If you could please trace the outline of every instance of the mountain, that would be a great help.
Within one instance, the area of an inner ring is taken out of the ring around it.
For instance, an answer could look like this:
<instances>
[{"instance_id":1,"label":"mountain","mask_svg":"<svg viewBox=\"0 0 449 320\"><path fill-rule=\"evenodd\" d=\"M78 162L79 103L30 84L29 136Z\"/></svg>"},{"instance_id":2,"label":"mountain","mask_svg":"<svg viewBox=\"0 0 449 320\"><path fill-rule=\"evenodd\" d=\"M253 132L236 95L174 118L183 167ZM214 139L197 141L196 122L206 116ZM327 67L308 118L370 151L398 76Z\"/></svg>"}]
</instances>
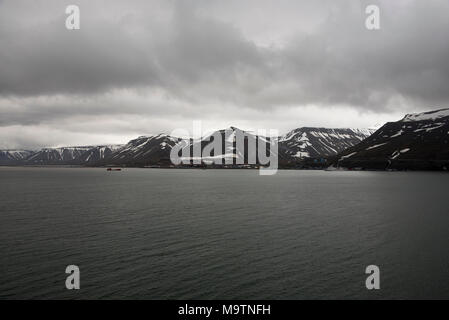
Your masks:
<instances>
[{"instance_id":1,"label":"mountain","mask_svg":"<svg viewBox=\"0 0 449 320\"><path fill-rule=\"evenodd\" d=\"M131 140L125 145L112 145L90 146L71 147L49 148L44 148L38 151L0 151L0 165L79 165L90 166L113 165L138 166L153 165L157 164L161 161L169 161L171 148L181 139L162 134L155 136L144 136Z\"/></svg>"},{"instance_id":2,"label":"mountain","mask_svg":"<svg viewBox=\"0 0 449 320\"><path fill-rule=\"evenodd\" d=\"M87 146L85 147L72 147L50 148L45 148L35 153L25 160L25 164L40 165L68 164L69 164L79 157L85 152L93 147Z\"/></svg>"},{"instance_id":3,"label":"mountain","mask_svg":"<svg viewBox=\"0 0 449 320\"><path fill-rule=\"evenodd\" d=\"M119 149L121 145L105 145L101 146L91 146L71 147L49 148L45 148L31 154L27 157L15 162L16 164L31 165L91 165L101 160L109 157L113 151Z\"/></svg>"},{"instance_id":4,"label":"mountain","mask_svg":"<svg viewBox=\"0 0 449 320\"><path fill-rule=\"evenodd\" d=\"M388 122L369 137L357 145L341 152L335 160L335 164L343 167L354 168L379 169L397 169L401 170L405 169L418 170L444 170L449 169L449 108L427 112L412 114L408 114L402 119L396 122Z\"/></svg>"},{"instance_id":5,"label":"mountain","mask_svg":"<svg viewBox=\"0 0 449 320\"><path fill-rule=\"evenodd\" d=\"M246 151L248 147L248 142L252 143L256 143L257 136L249 132L244 131L234 127L216 131L199 139L184 139L162 134L155 136L143 136L130 141L124 146L116 150L108 157L103 160L96 163L96 165L135 166L144 166L161 165L165 166L172 165L170 157L171 151L174 146L180 143L178 153L179 159L184 162L181 164L211 164L215 161L220 161L221 164L225 164L225 160L231 161L231 163L236 163L237 159L242 159L243 163L248 163L248 156L236 148L235 137L239 134L245 134L244 147ZM212 147L214 141L214 137L220 136L221 142L221 147L209 153L209 156L202 156L204 151L207 146ZM193 151L194 149L201 150L201 154L197 157ZM266 139L261 137L262 141L266 141Z\"/></svg>"},{"instance_id":6,"label":"mountain","mask_svg":"<svg viewBox=\"0 0 449 320\"><path fill-rule=\"evenodd\" d=\"M142 136L130 141L125 145L115 150L109 154L109 156L98 162L94 165L116 165L137 166L156 165L163 161L167 162L170 158L170 152L172 147L182 139L173 137L164 134L160 134L155 136Z\"/></svg>"},{"instance_id":7,"label":"mountain","mask_svg":"<svg viewBox=\"0 0 449 320\"><path fill-rule=\"evenodd\" d=\"M72 163L80 165L92 165L97 163L102 160L110 158L113 153L117 150L121 149L124 145L103 145L99 146L95 146L90 148L84 152L80 155L73 159Z\"/></svg>"},{"instance_id":8,"label":"mountain","mask_svg":"<svg viewBox=\"0 0 449 320\"><path fill-rule=\"evenodd\" d=\"M321 157L325 158L336 155L344 150L357 144L371 135L376 130L368 129L335 129L323 128L303 127L291 131L285 135L279 138L279 148L281 152L294 159L309 158L314 158Z\"/></svg>"},{"instance_id":9,"label":"mountain","mask_svg":"<svg viewBox=\"0 0 449 320\"><path fill-rule=\"evenodd\" d=\"M265 154L267 158L276 153L268 148L268 140L265 136L260 136L250 131L245 131L231 126L231 127L213 132L213 133L206 135L201 139L192 139L184 141L185 145L180 152L187 151L186 149L190 149L190 157L183 157L184 160L196 160L201 161L206 164L225 165L253 165L266 164L267 159L260 159L259 154L259 148L265 143ZM194 149L201 150L201 159L194 154ZM221 144L214 142L215 138L220 140ZM239 142L243 144L238 146Z\"/></svg>"},{"instance_id":10,"label":"mountain","mask_svg":"<svg viewBox=\"0 0 449 320\"><path fill-rule=\"evenodd\" d=\"M26 150L0 150L0 165L13 165L26 159L31 155L35 152L34 151Z\"/></svg>"},{"instance_id":11,"label":"mountain","mask_svg":"<svg viewBox=\"0 0 449 320\"><path fill-rule=\"evenodd\" d=\"M267 143L267 138L248 131L244 131L235 127L230 127L226 129L216 131L199 139L183 139L164 134L152 136L142 136L130 141L125 145L113 145L49 148L45 148L35 152L24 152L8 153L6 160L0 161L0 164L21 165L56 165L117 166L134 166L171 165L170 157L171 149L181 141L183 147L179 151L179 155L185 164L198 161L196 164L261 164L257 151L262 143ZM301 128L292 131L281 137L277 137L279 152L279 165L294 165L299 160L310 157L329 157L359 142L370 134L370 130L311 128ZM211 152L211 148L214 144L214 137L220 137L222 145ZM250 144L256 146L251 159L247 158ZM243 150L237 148L238 135L243 137ZM204 150L207 155L202 157L193 154L193 150ZM272 156L273 152L269 151L265 156Z\"/></svg>"}]
</instances>

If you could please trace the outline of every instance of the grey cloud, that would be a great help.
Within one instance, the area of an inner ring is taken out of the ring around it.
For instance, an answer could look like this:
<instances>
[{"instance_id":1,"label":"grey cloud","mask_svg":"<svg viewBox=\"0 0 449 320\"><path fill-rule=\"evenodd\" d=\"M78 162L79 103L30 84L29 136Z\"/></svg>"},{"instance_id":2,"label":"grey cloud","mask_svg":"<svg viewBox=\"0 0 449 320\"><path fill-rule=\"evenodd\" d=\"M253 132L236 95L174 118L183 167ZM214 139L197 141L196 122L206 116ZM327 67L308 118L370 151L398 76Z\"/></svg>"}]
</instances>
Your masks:
<instances>
[{"instance_id":1,"label":"grey cloud","mask_svg":"<svg viewBox=\"0 0 449 320\"><path fill-rule=\"evenodd\" d=\"M328 111L335 106L341 106L367 113L394 113L449 105L449 41L447 35L449 28L449 3L443 0L419 1L333 1L247 0L129 1L78 1L81 9L81 31L67 31L64 26L66 4L59 1L0 1L0 126L21 125L26 126L47 125L79 119L102 119L140 115L149 119L166 116L191 119L207 114L230 120L238 116L229 113L240 109L253 110L255 121L292 107L303 108L312 104ZM381 6L381 31L367 31L364 26L364 6L373 2ZM133 93L131 99L123 98L128 91Z\"/></svg>"},{"instance_id":2,"label":"grey cloud","mask_svg":"<svg viewBox=\"0 0 449 320\"><path fill-rule=\"evenodd\" d=\"M364 8L358 1L335 4L327 1L321 2L324 22L311 33L305 34L299 33L289 40L284 48L271 48L259 47L250 39L245 38L238 28L220 20L201 9L211 5L201 1L175 2L170 15L156 29L154 21L145 21L145 11L126 15L111 11L109 20L94 14L98 7L90 8L89 3L82 3L83 25L80 31L69 32L63 28L65 15L56 16L48 23L16 26L11 18L7 19L9 28L4 21L0 35L3 44L0 68L0 95L31 95L78 93L101 93L116 88L154 87L163 89L169 95L199 103L216 100L258 108L271 107L286 104L346 104L362 108L385 108L392 98L400 96L423 103L446 103L449 97L448 83L449 75L446 59L449 55L447 5L444 1L410 2L402 7L391 6L387 1L381 1L382 30L373 33L364 28ZM233 2L234 10L241 10L239 4ZM244 16L251 22L251 10Z\"/></svg>"},{"instance_id":3,"label":"grey cloud","mask_svg":"<svg viewBox=\"0 0 449 320\"><path fill-rule=\"evenodd\" d=\"M3 46L0 68L0 94L27 95L56 94L83 92L87 93L103 91L116 87L132 87L154 82L155 68L154 63L140 47L140 40L134 38L115 26L101 24L96 26L96 34L92 35L87 26L75 32L69 32L64 29L64 21L62 17L55 22L33 29L21 30L12 35L13 39L5 39L6 35L2 32L1 42L9 45Z\"/></svg>"},{"instance_id":4,"label":"grey cloud","mask_svg":"<svg viewBox=\"0 0 449 320\"><path fill-rule=\"evenodd\" d=\"M448 83L449 75L445 61L449 55L449 43L446 34L449 29L447 14L449 5L434 1L426 3L415 3L400 9L390 10L386 2L382 2L381 30L374 32L365 29L359 13L363 7L351 5L342 8L313 34L300 37L280 55L284 62L284 74L289 80L296 79L298 95L291 98L291 103L305 103L310 102L326 104L346 104L361 108L381 111L385 108L398 107L390 104L400 97L408 99L408 103L424 106L430 104L447 104L449 97Z\"/></svg>"}]
</instances>

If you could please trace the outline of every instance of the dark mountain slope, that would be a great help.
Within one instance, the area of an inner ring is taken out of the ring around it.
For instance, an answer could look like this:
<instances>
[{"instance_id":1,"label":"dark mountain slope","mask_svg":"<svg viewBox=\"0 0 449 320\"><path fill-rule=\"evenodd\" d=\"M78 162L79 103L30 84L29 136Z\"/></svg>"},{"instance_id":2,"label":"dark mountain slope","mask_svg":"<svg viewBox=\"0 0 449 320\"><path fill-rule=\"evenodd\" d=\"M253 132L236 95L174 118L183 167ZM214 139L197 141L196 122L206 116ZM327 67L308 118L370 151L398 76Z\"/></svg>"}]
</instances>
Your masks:
<instances>
[{"instance_id":1,"label":"dark mountain slope","mask_svg":"<svg viewBox=\"0 0 449 320\"><path fill-rule=\"evenodd\" d=\"M342 167L354 168L358 167L368 169L376 169L445 170L449 168L449 108L429 112L407 115L399 121L387 123L378 130L372 135L354 147L349 148L343 152L335 159L335 163Z\"/></svg>"}]
</instances>

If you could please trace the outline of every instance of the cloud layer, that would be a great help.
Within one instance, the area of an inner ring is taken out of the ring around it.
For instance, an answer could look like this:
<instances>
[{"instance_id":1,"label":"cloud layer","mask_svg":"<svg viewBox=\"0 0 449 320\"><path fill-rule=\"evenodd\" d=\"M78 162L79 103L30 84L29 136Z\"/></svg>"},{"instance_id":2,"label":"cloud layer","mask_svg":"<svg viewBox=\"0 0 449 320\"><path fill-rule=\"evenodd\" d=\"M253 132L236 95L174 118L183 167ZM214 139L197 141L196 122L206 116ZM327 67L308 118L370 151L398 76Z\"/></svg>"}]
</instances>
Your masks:
<instances>
[{"instance_id":1,"label":"cloud layer","mask_svg":"<svg viewBox=\"0 0 449 320\"><path fill-rule=\"evenodd\" d=\"M0 1L0 148L33 147L90 142L122 142L136 134L156 133L188 126L193 119L203 119L211 128L226 125L277 128L282 132L302 125L363 127L380 121L393 120L403 113L449 106L449 39L449 3L445 1L317 1L219 0L77 1L81 11L81 29L69 31L65 27L65 7L71 3L56 1L16 1ZM381 30L371 32L365 28L365 6L373 3L380 6ZM39 132L39 137L34 136L29 132Z\"/></svg>"}]
</instances>

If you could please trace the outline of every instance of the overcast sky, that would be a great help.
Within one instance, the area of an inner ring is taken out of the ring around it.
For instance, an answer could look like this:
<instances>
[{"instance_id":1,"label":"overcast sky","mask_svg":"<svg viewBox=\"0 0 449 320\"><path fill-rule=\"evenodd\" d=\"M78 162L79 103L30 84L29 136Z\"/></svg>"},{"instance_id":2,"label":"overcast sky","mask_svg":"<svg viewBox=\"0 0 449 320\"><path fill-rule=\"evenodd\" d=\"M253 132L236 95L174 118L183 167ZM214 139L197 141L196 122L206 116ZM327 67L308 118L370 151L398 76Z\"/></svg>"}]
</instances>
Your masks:
<instances>
[{"instance_id":1,"label":"overcast sky","mask_svg":"<svg viewBox=\"0 0 449 320\"><path fill-rule=\"evenodd\" d=\"M378 1L290 0L168 0L122 1L0 0L0 148L37 148L45 146L86 145L109 143L124 143L137 136L169 132L176 128L190 128L193 120L202 120L205 129L220 129L232 125L245 129L278 129L281 133L302 126L343 127L364 128L399 119L406 113L449 107L449 1L395 0ZM365 28L365 8L369 3L380 6L380 30L370 31ZM81 12L81 30L67 30L65 8L72 3L78 5Z\"/></svg>"}]
</instances>

